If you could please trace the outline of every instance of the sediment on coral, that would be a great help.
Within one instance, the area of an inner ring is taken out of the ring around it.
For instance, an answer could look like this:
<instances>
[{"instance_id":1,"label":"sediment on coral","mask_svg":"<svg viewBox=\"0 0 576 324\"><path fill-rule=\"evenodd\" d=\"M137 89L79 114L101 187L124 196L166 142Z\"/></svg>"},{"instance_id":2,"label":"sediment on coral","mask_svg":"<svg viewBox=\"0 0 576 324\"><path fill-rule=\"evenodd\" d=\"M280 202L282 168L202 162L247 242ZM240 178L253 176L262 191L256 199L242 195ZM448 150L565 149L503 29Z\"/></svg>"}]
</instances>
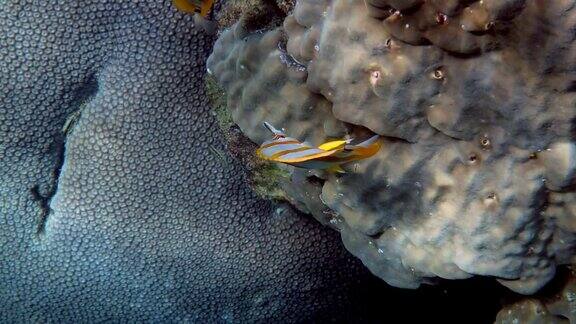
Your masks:
<instances>
[{"instance_id":1,"label":"sediment on coral","mask_svg":"<svg viewBox=\"0 0 576 324\"><path fill-rule=\"evenodd\" d=\"M439 278L457 279L489 275L517 293L532 294L554 277L557 265L573 263L576 232L574 209L576 158L573 130L576 113L574 42L575 1L549 2L544 7L540 1L400 1L300 0L281 26L265 32L252 33L238 23L220 35L207 65L226 91L233 119L250 139L259 144L269 135L260 125L264 120L284 129L292 136L315 143L347 134L359 140L371 132L384 136L385 145L374 158L344 166L349 172L343 175L308 173L304 178L316 177L322 181L303 181L303 175L293 176L292 198L324 223L335 223L348 250L361 259L372 272L394 286L412 288Z\"/></svg>"}]
</instances>

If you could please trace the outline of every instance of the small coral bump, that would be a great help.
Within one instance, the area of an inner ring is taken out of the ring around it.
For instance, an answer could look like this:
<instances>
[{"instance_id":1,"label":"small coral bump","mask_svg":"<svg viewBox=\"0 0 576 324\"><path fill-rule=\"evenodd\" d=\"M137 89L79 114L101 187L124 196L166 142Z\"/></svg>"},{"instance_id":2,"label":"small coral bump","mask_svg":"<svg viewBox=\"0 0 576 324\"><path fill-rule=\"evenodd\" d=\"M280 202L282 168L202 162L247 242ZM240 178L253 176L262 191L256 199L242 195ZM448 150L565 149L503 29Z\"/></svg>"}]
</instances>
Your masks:
<instances>
[{"instance_id":1,"label":"small coral bump","mask_svg":"<svg viewBox=\"0 0 576 324\"><path fill-rule=\"evenodd\" d=\"M432 78L433 78L437 80L443 80L445 78L445 74L442 67L438 67L438 68L434 70L432 74Z\"/></svg>"},{"instance_id":2,"label":"small coral bump","mask_svg":"<svg viewBox=\"0 0 576 324\"><path fill-rule=\"evenodd\" d=\"M370 77L370 83L372 86L376 86L380 80L382 76L382 72L378 70L375 70L371 72Z\"/></svg>"},{"instance_id":3,"label":"small coral bump","mask_svg":"<svg viewBox=\"0 0 576 324\"><path fill-rule=\"evenodd\" d=\"M390 51L400 48L400 47L397 42L392 39L393 38L388 38L385 43L384 45L386 49Z\"/></svg>"},{"instance_id":4,"label":"small coral bump","mask_svg":"<svg viewBox=\"0 0 576 324\"><path fill-rule=\"evenodd\" d=\"M491 207L497 204L499 200L498 195L494 192L490 192L486 197L484 200L484 205L487 207Z\"/></svg>"},{"instance_id":5,"label":"small coral bump","mask_svg":"<svg viewBox=\"0 0 576 324\"><path fill-rule=\"evenodd\" d=\"M447 15L444 14L439 12L436 16L436 20L437 24L442 25L444 25L448 23L448 19Z\"/></svg>"},{"instance_id":6,"label":"small coral bump","mask_svg":"<svg viewBox=\"0 0 576 324\"><path fill-rule=\"evenodd\" d=\"M390 22L395 22L402 18L402 14L399 10L395 10L386 20L388 20Z\"/></svg>"},{"instance_id":7,"label":"small coral bump","mask_svg":"<svg viewBox=\"0 0 576 324\"><path fill-rule=\"evenodd\" d=\"M491 148L491 143L490 139L486 136L482 136L480 139L480 146L484 149L486 150Z\"/></svg>"},{"instance_id":8,"label":"small coral bump","mask_svg":"<svg viewBox=\"0 0 576 324\"><path fill-rule=\"evenodd\" d=\"M472 153L468 156L468 160L469 164L477 164L479 161L479 157L476 153Z\"/></svg>"}]
</instances>

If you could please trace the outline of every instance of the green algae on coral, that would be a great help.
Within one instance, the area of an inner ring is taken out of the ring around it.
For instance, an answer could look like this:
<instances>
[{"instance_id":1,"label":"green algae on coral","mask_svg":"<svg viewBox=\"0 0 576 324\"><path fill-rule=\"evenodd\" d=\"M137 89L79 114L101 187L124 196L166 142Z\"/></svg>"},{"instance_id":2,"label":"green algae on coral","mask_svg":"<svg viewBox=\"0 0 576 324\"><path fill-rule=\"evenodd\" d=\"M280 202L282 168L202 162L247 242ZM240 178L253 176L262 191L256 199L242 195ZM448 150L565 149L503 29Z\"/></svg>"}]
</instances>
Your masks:
<instances>
[{"instance_id":1,"label":"green algae on coral","mask_svg":"<svg viewBox=\"0 0 576 324\"><path fill-rule=\"evenodd\" d=\"M287 200L287 195L283 188L283 184L290 181L290 172L287 170L282 168L277 164L266 161L262 161L260 160L257 166L251 170L250 180L252 189L260 196L267 199L276 200Z\"/></svg>"},{"instance_id":2,"label":"green algae on coral","mask_svg":"<svg viewBox=\"0 0 576 324\"><path fill-rule=\"evenodd\" d=\"M255 152L258 146L243 134L237 125L235 125L229 129L227 147L232 157L240 162L244 166L247 173L248 182L253 191L263 198L271 200L288 200L287 195L283 188L287 183L291 181L291 172L284 166L260 159L256 156Z\"/></svg>"},{"instance_id":3,"label":"green algae on coral","mask_svg":"<svg viewBox=\"0 0 576 324\"><path fill-rule=\"evenodd\" d=\"M213 76L207 74L205 82L206 93L209 99L220 128L227 134L229 129L234 123L232 117L227 107L227 99L226 94L224 90L217 82Z\"/></svg>"},{"instance_id":4,"label":"green algae on coral","mask_svg":"<svg viewBox=\"0 0 576 324\"><path fill-rule=\"evenodd\" d=\"M227 106L226 93L213 76L207 75L205 82L206 92L217 120L220 128L224 133L228 141L228 147L234 157L240 159L248 165L248 173L249 183L253 190L262 198L273 200L286 200L286 194L282 188L282 184L290 181L290 172L273 163L259 159L254 154L256 148L255 144L246 138L240 139L235 139L230 129L235 124L231 114ZM227 162L225 154L211 146L210 151L220 162Z\"/></svg>"}]
</instances>

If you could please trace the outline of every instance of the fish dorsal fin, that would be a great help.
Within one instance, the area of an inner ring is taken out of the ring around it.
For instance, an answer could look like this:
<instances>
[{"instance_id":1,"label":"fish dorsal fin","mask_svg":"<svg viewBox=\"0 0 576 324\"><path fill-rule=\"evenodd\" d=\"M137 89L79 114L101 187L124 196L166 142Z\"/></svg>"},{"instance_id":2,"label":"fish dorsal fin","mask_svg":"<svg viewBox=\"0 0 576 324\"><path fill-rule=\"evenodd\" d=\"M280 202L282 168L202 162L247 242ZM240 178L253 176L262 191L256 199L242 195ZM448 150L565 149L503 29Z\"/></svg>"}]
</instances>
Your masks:
<instances>
[{"instance_id":1,"label":"fish dorsal fin","mask_svg":"<svg viewBox=\"0 0 576 324\"><path fill-rule=\"evenodd\" d=\"M264 122L263 124L265 128L266 128L276 137L286 137L286 134L280 130L276 129L274 126L267 122Z\"/></svg>"},{"instance_id":2,"label":"fish dorsal fin","mask_svg":"<svg viewBox=\"0 0 576 324\"><path fill-rule=\"evenodd\" d=\"M347 140L337 140L335 141L331 141L321 144L318 148L326 151L337 150L343 149L348 142Z\"/></svg>"}]
</instances>

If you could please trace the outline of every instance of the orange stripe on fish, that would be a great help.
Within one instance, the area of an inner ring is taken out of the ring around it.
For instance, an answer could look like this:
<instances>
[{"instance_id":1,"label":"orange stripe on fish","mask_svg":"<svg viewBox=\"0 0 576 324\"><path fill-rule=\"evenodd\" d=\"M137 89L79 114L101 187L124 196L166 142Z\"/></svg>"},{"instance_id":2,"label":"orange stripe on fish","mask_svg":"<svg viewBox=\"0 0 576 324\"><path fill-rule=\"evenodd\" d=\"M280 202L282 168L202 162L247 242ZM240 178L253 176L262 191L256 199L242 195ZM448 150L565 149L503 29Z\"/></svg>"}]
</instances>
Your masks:
<instances>
[{"instance_id":1,"label":"orange stripe on fish","mask_svg":"<svg viewBox=\"0 0 576 324\"><path fill-rule=\"evenodd\" d=\"M298 149L286 150L282 151L275 154L271 156L273 159L277 159L284 155L288 154L293 153L301 152L311 150L311 148L306 146L307 147L296 148Z\"/></svg>"},{"instance_id":2,"label":"orange stripe on fish","mask_svg":"<svg viewBox=\"0 0 576 324\"><path fill-rule=\"evenodd\" d=\"M279 142L281 141L269 143L267 144L265 143L259 148L262 149L278 145L285 144L299 144L300 142L296 140L289 140L291 141L287 141Z\"/></svg>"},{"instance_id":3,"label":"orange stripe on fish","mask_svg":"<svg viewBox=\"0 0 576 324\"><path fill-rule=\"evenodd\" d=\"M325 151L303 156L298 157L294 157L288 158L288 157L291 153L281 155L275 159L278 162L286 163L290 164L295 163L304 162L317 159L323 157L331 155L337 152L337 150L333 150L329 151Z\"/></svg>"}]
</instances>

